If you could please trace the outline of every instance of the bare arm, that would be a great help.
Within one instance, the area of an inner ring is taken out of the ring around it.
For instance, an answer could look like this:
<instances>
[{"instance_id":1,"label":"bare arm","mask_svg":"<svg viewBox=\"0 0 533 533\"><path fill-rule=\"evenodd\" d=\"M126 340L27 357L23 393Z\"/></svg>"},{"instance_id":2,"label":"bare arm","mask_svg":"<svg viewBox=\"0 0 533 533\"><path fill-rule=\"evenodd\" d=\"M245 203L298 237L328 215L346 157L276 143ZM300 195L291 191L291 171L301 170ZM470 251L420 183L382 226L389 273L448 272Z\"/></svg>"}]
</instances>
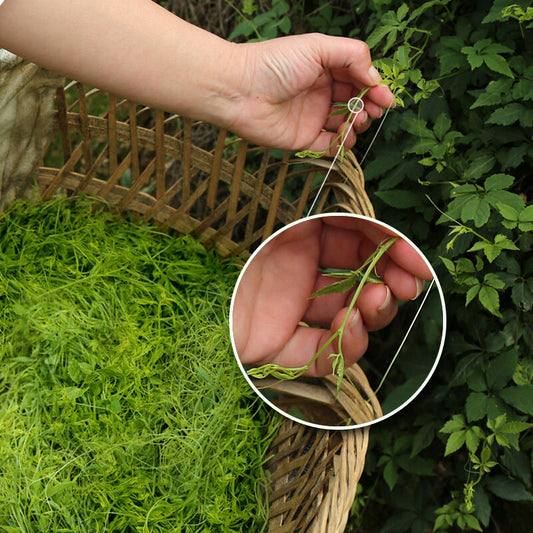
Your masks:
<instances>
[{"instance_id":1,"label":"bare arm","mask_svg":"<svg viewBox=\"0 0 533 533\"><path fill-rule=\"evenodd\" d=\"M53 71L150 106L200 119L228 128L254 142L286 149L324 149L342 128L343 118L327 119L332 100L346 101L366 86L374 86L365 97L366 111L360 114L345 146L351 147L355 142L355 134L368 128L371 119L380 116L382 108L392 104L392 96L387 87L377 85L379 77L373 68L367 46L361 41L317 35L294 36L261 43L241 45L229 42L182 20L150 0L6 0L0 8L0 46Z\"/></svg>"}]
</instances>

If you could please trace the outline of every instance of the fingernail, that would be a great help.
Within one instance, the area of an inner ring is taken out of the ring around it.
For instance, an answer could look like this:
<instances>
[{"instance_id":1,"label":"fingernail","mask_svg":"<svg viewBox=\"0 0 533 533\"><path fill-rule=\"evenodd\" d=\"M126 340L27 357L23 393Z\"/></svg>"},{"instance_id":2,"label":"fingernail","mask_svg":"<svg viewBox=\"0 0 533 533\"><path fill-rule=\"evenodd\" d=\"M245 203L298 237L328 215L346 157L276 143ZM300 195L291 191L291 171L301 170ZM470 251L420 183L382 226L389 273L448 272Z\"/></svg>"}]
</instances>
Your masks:
<instances>
[{"instance_id":1,"label":"fingernail","mask_svg":"<svg viewBox=\"0 0 533 533\"><path fill-rule=\"evenodd\" d=\"M377 69L373 66L369 69L368 73L371 80L374 85L376 85L380 83L382 79Z\"/></svg>"},{"instance_id":2,"label":"fingernail","mask_svg":"<svg viewBox=\"0 0 533 533\"><path fill-rule=\"evenodd\" d=\"M353 317L350 321L349 326L352 335L357 336L361 335L363 332L363 320L362 322L360 311L357 309Z\"/></svg>"},{"instance_id":3,"label":"fingernail","mask_svg":"<svg viewBox=\"0 0 533 533\"><path fill-rule=\"evenodd\" d=\"M388 286L386 285L385 284L386 294L385 298L383 302L377 309L380 313L381 312L387 309L389 306L392 300L392 294Z\"/></svg>"},{"instance_id":4,"label":"fingernail","mask_svg":"<svg viewBox=\"0 0 533 533\"><path fill-rule=\"evenodd\" d=\"M424 280L418 279L420 278L415 278L417 291L416 295L411 299L414 300L418 298L422 292L424 288L425 284Z\"/></svg>"}]
</instances>

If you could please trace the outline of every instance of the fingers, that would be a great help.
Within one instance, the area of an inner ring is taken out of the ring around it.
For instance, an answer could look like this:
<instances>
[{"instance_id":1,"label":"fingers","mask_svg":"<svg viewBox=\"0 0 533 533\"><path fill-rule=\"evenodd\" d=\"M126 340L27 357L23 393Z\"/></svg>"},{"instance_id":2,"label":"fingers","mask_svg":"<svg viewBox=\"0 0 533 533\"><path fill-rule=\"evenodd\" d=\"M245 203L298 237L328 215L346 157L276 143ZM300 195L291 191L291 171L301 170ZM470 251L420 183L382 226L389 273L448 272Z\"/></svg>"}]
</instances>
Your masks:
<instances>
[{"instance_id":1,"label":"fingers","mask_svg":"<svg viewBox=\"0 0 533 533\"><path fill-rule=\"evenodd\" d=\"M378 72L372 64L370 52L368 45L362 41L354 39L325 36L317 36L315 44L317 53L322 64L325 68L332 69L342 69L347 71L352 83L360 83L370 87L380 84L381 78Z\"/></svg>"},{"instance_id":2,"label":"fingers","mask_svg":"<svg viewBox=\"0 0 533 533\"><path fill-rule=\"evenodd\" d=\"M357 306L361 313L367 331L375 331L383 328L390 324L396 315L398 310L398 301L387 284L367 284L361 291L357 301Z\"/></svg>"},{"instance_id":3,"label":"fingers","mask_svg":"<svg viewBox=\"0 0 533 533\"><path fill-rule=\"evenodd\" d=\"M422 257L413 246L403 239L400 239L389 248L386 255L377 263L377 271L384 274L391 259L397 265L414 276L424 280L431 280L433 276L428 266ZM372 253L375 248L387 235L380 227L370 224L365 230L365 236L372 242L367 244L367 249L361 254L363 255Z\"/></svg>"},{"instance_id":4,"label":"fingers","mask_svg":"<svg viewBox=\"0 0 533 533\"><path fill-rule=\"evenodd\" d=\"M287 367L295 368L305 366L313 357L328 341L333 334L341 327L348 309L344 308L339 310L332 323L331 329L326 330L302 326L298 326L292 337L283 348L271 362ZM359 311L355 310L351 312L344 330L342 348L346 366L352 365L363 356L368 346L368 334ZM338 352L338 343L335 339L322 352L306 373L306 375L313 377L325 376L332 373L332 359L330 355Z\"/></svg>"},{"instance_id":5,"label":"fingers","mask_svg":"<svg viewBox=\"0 0 533 533\"><path fill-rule=\"evenodd\" d=\"M334 132L322 131L314 141L307 149L317 152L326 152L326 155L333 157L337 154L341 141L337 138L344 128L341 125L338 132ZM345 132L343 145L345 149L349 149L354 146L357 138L355 131L351 128L349 131Z\"/></svg>"},{"instance_id":6,"label":"fingers","mask_svg":"<svg viewBox=\"0 0 533 533\"><path fill-rule=\"evenodd\" d=\"M361 313L365 327L369 331L375 331L387 326L394 318L398 309L397 297L386 284L377 284L371 283L364 286L359 295L357 302L357 307ZM339 309L348 305L352 298L354 291L347 293L337 293L320 296L311 300L308 308L304 316L303 321L323 327L328 327L336 316ZM319 276L315 290L320 289L338 280L331 277ZM403 291L401 295L411 296L411 292Z\"/></svg>"},{"instance_id":7,"label":"fingers","mask_svg":"<svg viewBox=\"0 0 533 533\"><path fill-rule=\"evenodd\" d=\"M352 269L359 266L376 248L385 239L396 234L386 227L356 218L339 216L341 217L328 217L324 219L324 227L322 235L322 246L320 260L320 266L333 268ZM379 261L376 268L381 278L385 273L386 269L394 263L414 277L424 280L429 280L433 277L431 271L423 258L413 246L404 239L400 239L389 248L385 255Z\"/></svg>"}]
</instances>

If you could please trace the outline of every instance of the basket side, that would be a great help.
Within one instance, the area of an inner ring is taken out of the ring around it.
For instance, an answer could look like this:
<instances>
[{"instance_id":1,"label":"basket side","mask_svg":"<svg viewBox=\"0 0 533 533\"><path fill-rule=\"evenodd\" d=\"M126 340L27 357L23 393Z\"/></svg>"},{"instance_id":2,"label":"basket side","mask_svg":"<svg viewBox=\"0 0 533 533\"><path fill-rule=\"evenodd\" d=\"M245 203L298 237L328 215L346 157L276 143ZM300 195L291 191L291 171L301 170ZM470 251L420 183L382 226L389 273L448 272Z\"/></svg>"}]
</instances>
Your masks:
<instances>
[{"instance_id":1,"label":"basket side","mask_svg":"<svg viewBox=\"0 0 533 533\"><path fill-rule=\"evenodd\" d=\"M58 89L55 123L61 139L62 153L56 154L52 164L46 159L40 170L39 181L42 199L47 200L60 191L70 194L87 193L113 204L117 211L131 210L147 221L154 221L163 227L194 234L208 246L216 246L223 256L245 256L276 230L306 215L324 173L325 161L309 162L291 159L291 154L253 146L231 136L226 132L182 117L144 108L96 90L86 92L81 84L73 82L67 89ZM345 161L333 171L315 212L327 210L356 212L373 216L372 207L365 192L363 175L353 155L349 154ZM88 111L99 107L103 109L99 116Z\"/></svg>"},{"instance_id":2,"label":"basket side","mask_svg":"<svg viewBox=\"0 0 533 533\"><path fill-rule=\"evenodd\" d=\"M102 200L118 213L126 211L141 220L155 222L163 228L194 235L208 247L215 247L222 256L244 258L276 230L306 215L330 162L321 160L305 161L290 159L292 154L253 146L211 126L146 108L97 90L87 90L79 83L73 82L57 92L56 131L61 140L61 150L49 149L39 172L39 190L43 201L57 194L89 194ZM315 430L285 419L271 450L271 458L267 466L272 475L269 531L275 533L303 531L343 532L363 467L368 439L368 429L332 432ZM363 174L353 154L348 152L341 165L335 165L314 212L347 211L373 216L372 206L364 190ZM348 391L344 408L352 417L361 415L351 401L354 391ZM355 376L358 391L367 401L372 395L361 377ZM375 418L379 412L379 404L371 402L364 416ZM333 386L326 378L321 384L324 394L332 394Z\"/></svg>"}]
</instances>

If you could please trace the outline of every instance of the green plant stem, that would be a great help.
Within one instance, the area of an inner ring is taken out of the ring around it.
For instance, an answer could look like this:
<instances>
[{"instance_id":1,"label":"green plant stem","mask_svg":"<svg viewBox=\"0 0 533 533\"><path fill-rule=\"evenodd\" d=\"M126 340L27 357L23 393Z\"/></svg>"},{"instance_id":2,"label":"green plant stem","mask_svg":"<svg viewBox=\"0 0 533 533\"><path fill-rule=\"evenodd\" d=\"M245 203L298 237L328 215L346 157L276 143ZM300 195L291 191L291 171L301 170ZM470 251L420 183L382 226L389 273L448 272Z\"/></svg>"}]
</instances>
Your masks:
<instances>
[{"instance_id":1,"label":"green plant stem","mask_svg":"<svg viewBox=\"0 0 533 533\"><path fill-rule=\"evenodd\" d=\"M346 113L350 115L343 128L341 132L324 151L320 152L316 152L311 150L304 150L296 153L295 155L301 158L308 157L315 158L319 158L327 155L331 148L340 142L342 143L348 128L350 124L350 121L354 113L355 112L350 111L347 103L335 103L339 108L346 107ZM361 91L357 97L358 98L362 99L366 93L370 90L370 87L367 87ZM330 116L339 114L339 110L329 115ZM340 160L342 163L343 155L343 150L340 155Z\"/></svg>"},{"instance_id":2,"label":"green plant stem","mask_svg":"<svg viewBox=\"0 0 533 533\"><path fill-rule=\"evenodd\" d=\"M293 368L283 367L277 364L271 363L247 370L249 376L259 379L263 379L269 376L273 376L281 380L292 380L302 376L312 365L324 351L335 339L339 338L338 345L339 353L331 355L344 360L342 349L342 342L347 324L351 313L354 308L361 291L371 274L378 261L399 237L393 237L380 244L376 250L363 264L361 268L367 267L365 272L351 300L341 325L322 346L305 366ZM342 370L338 375L337 392L340 388L344 372ZM340 366L343 370L344 365Z\"/></svg>"}]
</instances>

